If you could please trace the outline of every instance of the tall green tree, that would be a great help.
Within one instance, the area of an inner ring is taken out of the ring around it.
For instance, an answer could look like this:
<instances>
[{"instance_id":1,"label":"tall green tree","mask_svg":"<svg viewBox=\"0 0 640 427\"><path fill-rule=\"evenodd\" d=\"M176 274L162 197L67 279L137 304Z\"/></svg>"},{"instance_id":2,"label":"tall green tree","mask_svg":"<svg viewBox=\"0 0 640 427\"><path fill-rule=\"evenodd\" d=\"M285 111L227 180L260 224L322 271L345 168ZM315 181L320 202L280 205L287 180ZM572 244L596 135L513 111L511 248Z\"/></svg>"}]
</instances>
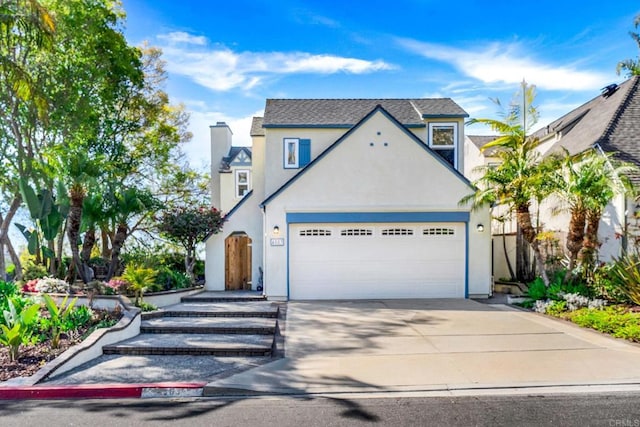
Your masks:
<instances>
[{"instance_id":1,"label":"tall green tree","mask_svg":"<svg viewBox=\"0 0 640 427\"><path fill-rule=\"evenodd\" d=\"M617 66L617 71L619 75L624 70L628 76L640 75L640 57L636 57L636 59L627 59L619 62ZM640 33L631 31L628 33L635 42L640 50ZM637 29L640 27L640 13L634 18L634 28Z\"/></svg>"},{"instance_id":2,"label":"tall green tree","mask_svg":"<svg viewBox=\"0 0 640 427\"><path fill-rule=\"evenodd\" d=\"M474 184L477 188L476 192L464 198L461 203L471 202L474 207L486 205L505 205L509 211L515 212L515 218L524 238L531 248L534 256L537 270L547 287L549 282L538 236L540 224L533 224L531 206L533 200L542 200L551 190L548 185L545 172L547 168L536 148L540 142L528 134L540 115L534 104L536 87L523 81L520 89L506 110L500 113L502 120L485 118L469 120L468 124L480 123L488 126L501 136L484 146L482 150L497 147L496 154L501 162L497 166L484 168L483 174ZM495 99L496 105L501 106L499 101Z\"/></svg>"},{"instance_id":3,"label":"tall green tree","mask_svg":"<svg viewBox=\"0 0 640 427\"><path fill-rule=\"evenodd\" d=\"M8 230L22 202L17 183L20 177L30 170L29 159L33 158L35 151L30 139L34 126L25 126L25 111L37 112L36 116L42 117L47 106L46 99L41 92L30 65L41 50L46 50L51 46L56 27L52 13L38 0L3 0L0 4L0 193L7 204L0 204L7 209L0 211L0 279L5 278L5 270L4 248L9 250L19 278L21 273L20 263L9 237Z\"/></svg>"}]
</instances>

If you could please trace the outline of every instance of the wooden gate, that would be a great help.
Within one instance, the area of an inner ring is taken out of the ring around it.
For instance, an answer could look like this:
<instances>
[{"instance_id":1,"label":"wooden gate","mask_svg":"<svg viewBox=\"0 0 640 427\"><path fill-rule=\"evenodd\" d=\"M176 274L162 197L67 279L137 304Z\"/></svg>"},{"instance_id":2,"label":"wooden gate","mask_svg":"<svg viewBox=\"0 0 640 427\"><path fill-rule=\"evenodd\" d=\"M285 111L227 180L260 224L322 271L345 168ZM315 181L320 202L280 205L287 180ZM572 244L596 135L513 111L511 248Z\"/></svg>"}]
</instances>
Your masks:
<instances>
[{"instance_id":1,"label":"wooden gate","mask_svg":"<svg viewBox=\"0 0 640 427\"><path fill-rule=\"evenodd\" d=\"M244 233L234 233L225 239L225 290L247 290L251 289L251 244L252 240Z\"/></svg>"}]
</instances>

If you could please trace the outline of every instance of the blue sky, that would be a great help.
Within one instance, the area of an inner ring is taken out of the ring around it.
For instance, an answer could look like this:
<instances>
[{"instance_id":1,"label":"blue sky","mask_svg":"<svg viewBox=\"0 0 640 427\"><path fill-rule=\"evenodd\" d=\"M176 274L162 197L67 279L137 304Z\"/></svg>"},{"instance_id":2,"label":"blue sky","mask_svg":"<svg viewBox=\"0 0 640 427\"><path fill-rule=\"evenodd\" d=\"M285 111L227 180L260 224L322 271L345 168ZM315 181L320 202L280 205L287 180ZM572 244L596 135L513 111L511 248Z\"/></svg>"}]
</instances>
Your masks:
<instances>
[{"instance_id":1,"label":"blue sky","mask_svg":"<svg viewBox=\"0 0 640 427\"><path fill-rule=\"evenodd\" d=\"M366 0L226 0L122 0L127 16L125 34L132 44L146 41L163 49L169 75L167 90L173 102L183 102L192 116L190 129L195 136L185 149L195 167L208 165L209 125L222 120L230 124L236 145L248 145L251 116L262 115L266 98L384 98L451 97L473 117L495 117L497 110L490 97L508 102L523 79L537 86L541 126L598 95L603 86L625 80L615 72L618 60L638 57L638 48L629 36L634 16L640 13L640 2L623 0L606 5L601 2L539 0L535 2L497 1ZM470 128L466 133L488 133L484 128Z\"/></svg>"}]
</instances>

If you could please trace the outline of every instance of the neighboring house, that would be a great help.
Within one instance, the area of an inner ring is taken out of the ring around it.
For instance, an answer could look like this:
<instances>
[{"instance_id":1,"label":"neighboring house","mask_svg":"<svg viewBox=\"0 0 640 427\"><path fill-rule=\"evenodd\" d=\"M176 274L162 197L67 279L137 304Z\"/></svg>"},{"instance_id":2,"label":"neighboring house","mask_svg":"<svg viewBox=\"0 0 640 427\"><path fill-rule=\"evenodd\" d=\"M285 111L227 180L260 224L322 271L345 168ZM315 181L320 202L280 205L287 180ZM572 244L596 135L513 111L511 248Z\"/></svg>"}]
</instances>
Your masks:
<instances>
[{"instance_id":1,"label":"neighboring house","mask_svg":"<svg viewBox=\"0 0 640 427\"><path fill-rule=\"evenodd\" d=\"M533 136L539 138L540 144L538 148L542 155L560 154L566 149L571 156L593 148L602 153L615 153L615 158L625 161L640 167L640 76L635 76L618 85L611 85L604 88L602 94L596 97L535 132ZM600 260L605 262L616 256L626 249L628 236L634 239L640 236L640 225L636 216L637 209L636 200L618 194L606 209L599 227L599 240L601 244L599 252ZM569 219L569 212L559 213L552 212L562 206L559 200L551 198L540 207L541 219L545 229L556 231L564 248ZM484 158L492 153L483 153L471 150L468 162L477 164L488 163L493 160ZM481 147L493 137L469 137ZM635 188L640 188L640 176L634 175L630 177ZM494 234L498 230L494 223ZM496 267L503 273L504 268ZM496 278L501 274L496 270ZM516 230L509 228L508 233ZM482 156L474 158L473 154Z\"/></svg>"},{"instance_id":2,"label":"neighboring house","mask_svg":"<svg viewBox=\"0 0 640 427\"><path fill-rule=\"evenodd\" d=\"M489 295L491 289L490 218L488 208L474 211L458 202L474 190L464 175L464 119L469 115L450 99L268 99L263 118L254 118L251 134L252 190L227 213L223 231L206 240L206 289L213 290L263 288L265 295L273 299L340 299L465 297ZM220 123L212 128L213 187L218 189L224 176L216 166L229 151L231 130ZM213 190L213 205L218 201L219 190Z\"/></svg>"}]
</instances>

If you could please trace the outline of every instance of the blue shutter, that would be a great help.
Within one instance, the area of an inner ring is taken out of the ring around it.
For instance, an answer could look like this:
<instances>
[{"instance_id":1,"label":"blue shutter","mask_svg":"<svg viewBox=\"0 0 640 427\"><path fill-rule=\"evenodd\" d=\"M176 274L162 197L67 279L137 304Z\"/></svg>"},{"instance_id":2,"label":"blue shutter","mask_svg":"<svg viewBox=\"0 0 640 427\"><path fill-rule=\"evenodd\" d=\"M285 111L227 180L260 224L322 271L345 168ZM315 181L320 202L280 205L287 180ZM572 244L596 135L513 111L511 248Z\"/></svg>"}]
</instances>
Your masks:
<instances>
[{"instance_id":1,"label":"blue shutter","mask_svg":"<svg viewBox=\"0 0 640 427\"><path fill-rule=\"evenodd\" d=\"M310 163L311 159L311 139L299 139L299 167L301 168L305 166Z\"/></svg>"}]
</instances>

